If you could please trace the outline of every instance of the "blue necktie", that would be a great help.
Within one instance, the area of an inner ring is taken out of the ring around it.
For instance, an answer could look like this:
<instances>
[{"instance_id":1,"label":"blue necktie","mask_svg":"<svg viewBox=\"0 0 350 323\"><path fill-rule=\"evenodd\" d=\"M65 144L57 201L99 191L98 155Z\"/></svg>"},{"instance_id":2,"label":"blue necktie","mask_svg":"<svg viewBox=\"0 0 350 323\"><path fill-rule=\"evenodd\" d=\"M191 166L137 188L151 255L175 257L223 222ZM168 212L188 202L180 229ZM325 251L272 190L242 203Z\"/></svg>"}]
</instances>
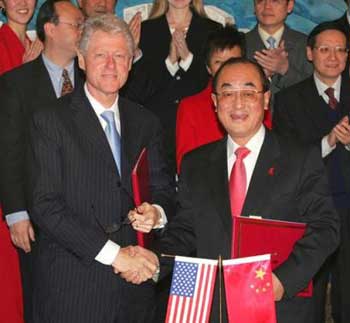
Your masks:
<instances>
[{"instance_id":1,"label":"blue necktie","mask_svg":"<svg viewBox=\"0 0 350 323\"><path fill-rule=\"evenodd\" d=\"M276 39L273 37L271 36L266 39L268 40L266 40L270 47L269 48L269 49L273 49L276 48Z\"/></svg>"},{"instance_id":2,"label":"blue necktie","mask_svg":"<svg viewBox=\"0 0 350 323\"><path fill-rule=\"evenodd\" d=\"M121 139L119 134L116 128L114 116L114 112L112 111L106 111L101 114L101 117L107 122L107 126L105 130L106 135L113 154L114 159L120 175L121 175Z\"/></svg>"}]
</instances>

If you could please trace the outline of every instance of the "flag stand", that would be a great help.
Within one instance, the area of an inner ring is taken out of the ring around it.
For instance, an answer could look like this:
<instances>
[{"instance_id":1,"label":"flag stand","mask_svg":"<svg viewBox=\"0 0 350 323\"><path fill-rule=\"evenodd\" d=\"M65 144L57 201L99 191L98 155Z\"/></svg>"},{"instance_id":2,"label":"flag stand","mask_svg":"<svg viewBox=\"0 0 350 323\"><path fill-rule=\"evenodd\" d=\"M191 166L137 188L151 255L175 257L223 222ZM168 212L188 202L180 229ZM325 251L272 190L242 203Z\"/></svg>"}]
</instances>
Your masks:
<instances>
[{"instance_id":1,"label":"flag stand","mask_svg":"<svg viewBox=\"0 0 350 323\"><path fill-rule=\"evenodd\" d=\"M218 260L219 279L219 322L222 323L222 258L220 254Z\"/></svg>"}]
</instances>

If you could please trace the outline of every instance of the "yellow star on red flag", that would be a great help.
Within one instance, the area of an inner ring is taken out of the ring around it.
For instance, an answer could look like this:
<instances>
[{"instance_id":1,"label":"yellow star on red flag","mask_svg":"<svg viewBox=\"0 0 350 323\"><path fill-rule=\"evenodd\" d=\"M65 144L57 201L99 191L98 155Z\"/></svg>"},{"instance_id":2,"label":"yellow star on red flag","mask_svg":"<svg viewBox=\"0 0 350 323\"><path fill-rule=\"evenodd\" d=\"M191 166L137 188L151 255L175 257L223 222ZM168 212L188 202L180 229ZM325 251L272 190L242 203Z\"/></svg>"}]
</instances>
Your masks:
<instances>
[{"instance_id":1,"label":"yellow star on red flag","mask_svg":"<svg viewBox=\"0 0 350 323\"><path fill-rule=\"evenodd\" d=\"M261 278L259 279L264 280L264 275L265 277L266 273L261 266L260 269L255 271L256 275L255 279L256 277L256 279Z\"/></svg>"}]
</instances>

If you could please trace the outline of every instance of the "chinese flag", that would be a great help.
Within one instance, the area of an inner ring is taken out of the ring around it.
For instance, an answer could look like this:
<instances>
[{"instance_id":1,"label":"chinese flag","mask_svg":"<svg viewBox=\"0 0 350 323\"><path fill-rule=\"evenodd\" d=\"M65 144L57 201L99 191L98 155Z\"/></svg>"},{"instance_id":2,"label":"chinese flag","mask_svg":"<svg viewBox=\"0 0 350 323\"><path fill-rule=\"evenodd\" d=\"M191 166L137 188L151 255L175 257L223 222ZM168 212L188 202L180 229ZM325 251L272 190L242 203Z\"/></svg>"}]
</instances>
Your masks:
<instances>
[{"instance_id":1,"label":"chinese flag","mask_svg":"<svg viewBox=\"0 0 350 323\"><path fill-rule=\"evenodd\" d=\"M225 284L227 309L229 320L232 323L236 322L253 323L276 323L276 319L274 299L272 283L272 277L270 259L270 255L262 255L251 257L234 259L223 261L224 280Z\"/></svg>"}]
</instances>

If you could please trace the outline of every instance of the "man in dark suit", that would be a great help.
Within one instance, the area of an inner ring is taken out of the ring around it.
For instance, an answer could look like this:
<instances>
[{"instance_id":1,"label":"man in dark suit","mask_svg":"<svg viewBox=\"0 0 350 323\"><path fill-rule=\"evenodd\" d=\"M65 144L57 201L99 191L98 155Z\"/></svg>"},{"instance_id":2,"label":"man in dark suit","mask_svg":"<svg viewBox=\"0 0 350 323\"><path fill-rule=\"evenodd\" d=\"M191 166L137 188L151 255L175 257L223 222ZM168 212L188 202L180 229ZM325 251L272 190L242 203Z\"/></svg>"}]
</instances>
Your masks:
<instances>
[{"instance_id":1,"label":"man in dark suit","mask_svg":"<svg viewBox=\"0 0 350 323\"><path fill-rule=\"evenodd\" d=\"M178 194L179 208L174 220L169 223L156 251L169 254L188 255L195 253L197 257L217 259L220 254L225 259L231 258L232 229L232 216L240 215L247 216L251 214L274 219L307 223L306 235L298 241L288 259L273 272L273 285L278 319L278 323L309 323L312 318L312 304L311 299L296 297L297 293L304 288L317 272L329 254L333 252L338 245L339 223L328 190L327 176L318 150L304 148L284 139L265 129L263 125L264 109L268 108L270 93L267 80L262 69L258 64L243 58L233 58L224 63L214 78L213 85L214 91L213 98L219 119L229 135L223 139L201 147L185 155L182 164ZM210 322L219 322L219 289L217 285L212 308ZM237 182L230 173L240 174L241 181ZM168 268L161 265L160 276L165 275ZM226 313L224 313L223 322L227 322ZM243 151L245 156L239 154Z\"/></svg>"},{"instance_id":2,"label":"man in dark suit","mask_svg":"<svg viewBox=\"0 0 350 323\"><path fill-rule=\"evenodd\" d=\"M74 62L76 54L76 45L79 35L79 27L83 21L83 15L77 8L68 1L54 1L50 0L43 4L38 13L37 26L38 36L44 44L43 53L37 59L3 75L0 79L0 98L1 102L0 115L0 201L10 229L12 241L19 249L24 296L25 318L27 323L31 322L32 258L30 254L35 236L28 212L27 196L25 192L25 152L27 148L27 141L28 135L27 128L28 120L33 112L49 102L54 101L59 97L81 83L82 76ZM66 69L66 80L62 75Z\"/></svg>"},{"instance_id":3,"label":"man in dark suit","mask_svg":"<svg viewBox=\"0 0 350 323\"><path fill-rule=\"evenodd\" d=\"M136 209L141 215L135 217L134 227L143 231L148 227L154 228L162 226L171 212L173 188L162 154L162 139L159 122L152 114L138 105L119 97L119 90L125 82L131 66L134 46L132 37L126 24L112 15L101 15L87 20L83 29L79 47L79 66L87 73L84 87L60 99L50 108L34 114L30 130L31 144L29 161L31 180L31 212L33 220L39 228L37 238L37 277L41 279L35 287L34 296L34 314L37 323L46 322L84 323L147 322L152 318L153 304L153 284L147 283L136 287L127 283L112 271L123 274L129 273L140 282L151 278L157 267L157 259L150 254L132 257L126 246L137 243L136 234L127 217L129 209L134 209L131 184L131 172L142 149L146 147L148 151L151 199L153 204L146 203Z\"/></svg>"},{"instance_id":4,"label":"man in dark suit","mask_svg":"<svg viewBox=\"0 0 350 323\"><path fill-rule=\"evenodd\" d=\"M303 34L288 27L285 23L287 16L292 12L294 5L294 0L279 0L275 1L263 0L254 0L254 4L255 12L258 23L251 31L246 34L247 57L251 59L255 59L264 69L267 76L271 78L271 91L273 95L280 90L300 81L312 74L312 65L307 61L306 54L306 36Z\"/></svg>"},{"instance_id":5,"label":"man in dark suit","mask_svg":"<svg viewBox=\"0 0 350 323\"><path fill-rule=\"evenodd\" d=\"M349 40L345 31L335 22L326 22L317 26L309 35L307 51L308 57L314 64L314 75L303 81L281 92L276 96L274 121L273 125L277 132L288 137L292 137L303 144L312 144L317 146L321 153L327 168L334 203L341 220L341 243L336 255L331 261L333 266L332 275L332 310L335 322L350 322L350 304L347 289L350 284L348 273L350 269L350 182L350 128L349 124L350 102L350 88L349 81L342 76L348 57ZM327 266L320 275L324 275L327 283ZM324 303L324 297L320 305L319 313L325 313L320 309ZM325 283L321 292L324 296Z\"/></svg>"}]
</instances>

